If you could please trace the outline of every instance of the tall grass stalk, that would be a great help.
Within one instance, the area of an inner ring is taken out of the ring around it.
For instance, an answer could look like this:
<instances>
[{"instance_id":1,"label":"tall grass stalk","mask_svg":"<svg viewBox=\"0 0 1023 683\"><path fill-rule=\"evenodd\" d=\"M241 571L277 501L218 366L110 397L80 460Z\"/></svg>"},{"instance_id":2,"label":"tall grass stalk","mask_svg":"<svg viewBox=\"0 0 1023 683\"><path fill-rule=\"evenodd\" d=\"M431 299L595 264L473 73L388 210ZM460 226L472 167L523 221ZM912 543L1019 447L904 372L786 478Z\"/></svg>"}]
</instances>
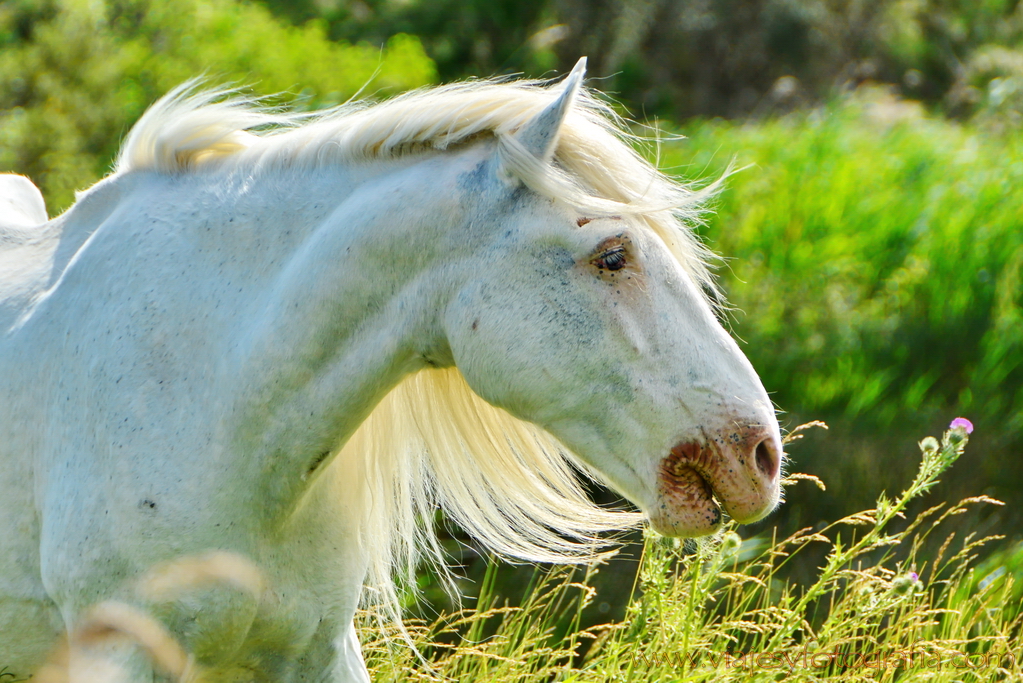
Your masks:
<instances>
[{"instance_id":1,"label":"tall grass stalk","mask_svg":"<svg viewBox=\"0 0 1023 683\"><path fill-rule=\"evenodd\" d=\"M926 494L963 452L969 437L963 427L948 430L940 441L929 436L920 443L922 460L914 481L894 500L882 494L873 509L850 515L822 529L804 529L749 556L754 543L742 540L731 525L712 540L691 545L651 534L646 538L638 591L622 623L580 631L579 613L595 597L586 580L575 581L571 570L562 568L538 573L521 606L508 606L492 595L493 569L476 608L442 616L433 623L415 622L410 630L428 666L395 641L393 634L380 631L364 648L375 680L544 681L770 681L782 680L887 681L973 681L1018 680L1023 677L1021 635L1023 609L1012 602L1013 580L1009 573L976 576L975 561L983 546L1001 537L948 536L937 550L925 555L925 542L947 520L978 504L1002 504L982 495L953 504L938 503L907 520L907 505ZM820 542L831 548L813 583L801 587L782 578L782 568L805 548Z\"/></svg>"}]
</instances>

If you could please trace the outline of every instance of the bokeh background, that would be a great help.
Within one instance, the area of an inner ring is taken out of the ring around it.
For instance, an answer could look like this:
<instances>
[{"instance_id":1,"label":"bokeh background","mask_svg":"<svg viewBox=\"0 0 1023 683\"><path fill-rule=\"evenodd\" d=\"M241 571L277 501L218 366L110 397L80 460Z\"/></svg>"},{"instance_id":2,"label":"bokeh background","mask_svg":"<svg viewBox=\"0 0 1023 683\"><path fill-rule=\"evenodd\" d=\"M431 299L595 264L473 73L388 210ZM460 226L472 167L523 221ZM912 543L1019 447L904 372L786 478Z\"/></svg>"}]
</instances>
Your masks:
<instances>
[{"instance_id":1,"label":"bokeh background","mask_svg":"<svg viewBox=\"0 0 1023 683\"><path fill-rule=\"evenodd\" d=\"M733 176L700 233L725 258L718 273L733 309L728 321L782 412L786 428L817 418L831 425L790 446L791 470L818 475L829 488L792 487L785 506L765 522L744 528L748 546L866 508L884 491L898 493L917 469L920 437L940 433L955 416L969 417L976 427L969 450L928 502L987 493L1008 505L988 506L959 518L959 532L1006 536L986 562L990 571L1023 573L1023 64L1023 7L1018 0L195 0L3 0L0 4L0 170L25 174L43 189L51 216L69 207L77 190L107 174L121 138L149 104L179 82L204 73L215 83L238 82L293 108L312 109L458 78L512 74L549 78L566 72L580 55L589 55L589 84L607 93L636 123L638 133L665 140L647 150L667 172L693 179L716 179L732 161L746 169ZM635 555L627 551L600 574L592 620L615 617L631 589ZM470 595L486 561L457 529L448 530L451 555L464 565ZM502 569L502 590L513 596L531 569ZM429 571L421 579L435 609L448 603ZM790 569L795 580L812 575L816 559L810 552Z\"/></svg>"}]
</instances>

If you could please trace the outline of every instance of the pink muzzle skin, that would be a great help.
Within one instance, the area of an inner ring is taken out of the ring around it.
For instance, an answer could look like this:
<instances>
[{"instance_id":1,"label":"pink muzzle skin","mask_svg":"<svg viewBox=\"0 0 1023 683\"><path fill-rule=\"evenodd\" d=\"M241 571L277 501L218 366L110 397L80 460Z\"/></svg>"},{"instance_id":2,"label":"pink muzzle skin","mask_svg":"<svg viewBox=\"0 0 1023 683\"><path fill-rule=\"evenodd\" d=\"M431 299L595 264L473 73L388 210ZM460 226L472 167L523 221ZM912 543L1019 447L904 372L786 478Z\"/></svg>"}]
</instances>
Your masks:
<instances>
[{"instance_id":1,"label":"pink muzzle skin","mask_svg":"<svg viewBox=\"0 0 1023 683\"><path fill-rule=\"evenodd\" d=\"M780 474L782 455L780 439L776 431L762 426L734 426L708 438L679 442L659 464L658 501L649 518L655 531L668 536L695 537L714 533L723 521L722 509L740 523L749 523L762 518L774 509L780 499Z\"/></svg>"}]
</instances>

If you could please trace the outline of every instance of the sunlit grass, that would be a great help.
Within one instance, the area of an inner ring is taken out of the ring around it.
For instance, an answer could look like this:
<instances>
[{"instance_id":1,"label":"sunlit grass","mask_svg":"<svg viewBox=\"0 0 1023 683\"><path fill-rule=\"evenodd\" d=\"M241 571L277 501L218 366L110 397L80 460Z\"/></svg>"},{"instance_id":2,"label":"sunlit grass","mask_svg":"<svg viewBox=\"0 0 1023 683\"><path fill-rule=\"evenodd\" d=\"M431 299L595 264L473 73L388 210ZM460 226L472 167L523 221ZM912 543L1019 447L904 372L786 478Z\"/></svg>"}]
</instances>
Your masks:
<instances>
[{"instance_id":1,"label":"sunlit grass","mask_svg":"<svg viewBox=\"0 0 1023 683\"><path fill-rule=\"evenodd\" d=\"M660 146L661 167L691 178L714 178L732 162L746 169L730 177L703 232L711 246L729 259L720 272L729 301L735 307L734 332L748 343L744 349L779 404L800 414L855 417L864 427L888 430L912 414L914 424L952 412L970 415L985 425L984 436L1023 434L1023 130L996 131L922 114L920 107L865 88L824 108L756 122L691 121L678 128L688 138Z\"/></svg>"},{"instance_id":2,"label":"sunlit grass","mask_svg":"<svg viewBox=\"0 0 1023 683\"><path fill-rule=\"evenodd\" d=\"M873 509L850 515L820 530L806 529L768 546L752 559L744 559L744 542L732 526L711 541L690 545L651 534L646 540L639 589L623 623L582 631L577 628L580 611L594 595L584 582L573 582L570 571L558 568L543 575L518 608L500 604L484 584L478 608L443 616L432 624L412 623L409 630L424 659L420 659L391 632L364 639L366 656L375 680L600 681L898 680L959 681L1017 680L1023 673L1020 640L1023 618L1010 573L978 575L975 560L993 538L948 536L936 552L924 555L925 542L949 519L976 505L1001 504L982 495L951 505L939 502L909 520L903 515L909 503L925 494L962 453L968 438L964 428L948 430L940 443L931 437L921 442L922 461L915 479L893 500L882 495ZM810 544L827 544L828 556L812 585L799 586L782 579L785 565ZM364 634L375 628L366 614ZM589 646L585 656L577 656L582 644ZM567 621L569 635L559 633Z\"/></svg>"}]
</instances>

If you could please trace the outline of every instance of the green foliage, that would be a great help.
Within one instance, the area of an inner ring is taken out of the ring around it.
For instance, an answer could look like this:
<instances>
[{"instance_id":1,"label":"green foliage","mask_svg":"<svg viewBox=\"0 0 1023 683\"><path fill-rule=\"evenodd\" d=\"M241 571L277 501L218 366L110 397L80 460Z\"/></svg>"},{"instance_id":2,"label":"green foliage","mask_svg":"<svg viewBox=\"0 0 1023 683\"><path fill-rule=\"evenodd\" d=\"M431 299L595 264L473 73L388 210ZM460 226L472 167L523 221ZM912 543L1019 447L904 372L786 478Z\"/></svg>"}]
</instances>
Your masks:
<instances>
[{"instance_id":1,"label":"green foliage","mask_svg":"<svg viewBox=\"0 0 1023 683\"><path fill-rule=\"evenodd\" d=\"M736 307L734 330L746 343L744 348L780 407L803 414L855 417L859 423L885 428L907 418L924 419L939 412L971 415L1004 435L1019 437L1023 427L1023 138L1015 134L989 135L978 129L923 117L916 106L874 93L818 110L748 126L715 121L688 125L689 140L662 149L662 166L686 166L714 176L732 159L751 166L731 177L705 233L714 247L733 260L720 272L731 304Z\"/></svg>"},{"instance_id":2,"label":"green foliage","mask_svg":"<svg viewBox=\"0 0 1023 683\"><path fill-rule=\"evenodd\" d=\"M1000 587L1004 584L1008 584L1005 595L1007 604L1014 605L1023 605L1023 542L1018 542L1007 547L1002 548L992 553L979 563L973 575L973 587L977 589L986 589L990 587Z\"/></svg>"},{"instance_id":3,"label":"green foliage","mask_svg":"<svg viewBox=\"0 0 1023 683\"><path fill-rule=\"evenodd\" d=\"M312 18L328 21L331 38L343 40L364 40L382 45L394 33L410 33L420 38L429 55L435 62L443 80L523 71L538 75L556 66L556 57L544 44L544 35L536 34L553 22L554 6L546 0L358 0L351 2L336 0L263 0L273 11L300 24Z\"/></svg>"},{"instance_id":4,"label":"green foliage","mask_svg":"<svg viewBox=\"0 0 1023 683\"><path fill-rule=\"evenodd\" d=\"M567 70L582 54L590 57L590 75L601 78L601 87L625 101L632 110L679 119L693 115L758 116L828 99L840 90L866 82L895 83L905 94L965 117L992 107L1019 123L1023 94L1023 7L1018 0L707 0L688 2L609 0L262 0L272 11L298 24L314 19L327 21L332 38L370 40L379 44L397 32L419 35L444 79L518 72L541 77L552 69Z\"/></svg>"},{"instance_id":5,"label":"green foliage","mask_svg":"<svg viewBox=\"0 0 1023 683\"><path fill-rule=\"evenodd\" d=\"M498 603L484 584L479 608L441 617L432 624L417 623L411 631L430 668L395 641L394 632L372 639L365 649L374 680L438 680L442 676L461 681L764 681L787 680L971 681L1016 680L1023 672L1018 651L1023 615L1010 574L991 581L973 569L978 551L995 538L947 539L935 553L925 557L926 540L951 518L972 506L999 503L983 496L929 508L895 530L910 502L925 495L963 452L968 434L958 427L946 432L941 443L931 437L921 442L922 460L914 481L894 500L881 495L873 509L846 517L818 532L807 528L748 557L743 548L747 544L731 526L715 539L693 547L652 535L647 539L638 596L631 604L624 622L559 637L556 626L566 615L577 614L594 595L584 582L574 584L563 570L554 570L517 608ZM783 568L808 548L821 545L829 550L812 583L803 589L784 580ZM577 648L589 644L585 656Z\"/></svg>"},{"instance_id":6,"label":"green foliage","mask_svg":"<svg viewBox=\"0 0 1023 683\"><path fill-rule=\"evenodd\" d=\"M575 13L558 16L573 29L560 54L570 59L571 48L594 55L601 74L611 78L605 86L620 94L634 107L676 118L695 115L760 116L826 100L839 92L862 84L881 82L895 85L904 94L960 116L1010 104L1018 123L1021 103L1015 94L1023 89L1016 64L1023 58L1023 6L1016 0L706 0L698 3L601 3L603 16L592 17L585 0L560 0L559 7L571 6ZM1004 81L1006 68L1015 80Z\"/></svg>"},{"instance_id":7,"label":"green foliage","mask_svg":"<svg viewBox=\"0 0 1023 683\"><path fill-rule=\"evenodd\" d=\"M960 72L960 76L948 99L955 109L974 112L978 120L998 126L1018 128L1023 121L1023 51L1010 49L995 45L982 47L973 53Z\"/></svg>"},{"instance_id":8,"label":"green foliage","mask_svg":"<svg viewBox=\"0 0 1023 683\"><path fill-rule=\"evenodd\" d=\"M252 84L259 92L270 94L302 87L302 92L285 97L309 108L341 103L357 93L393 92L430 83L436 77L432 63L425 55L417 38L404 35L392 36L385 49L328 42L323 24L312 22L298 28L281 24L262 6L223 0L50 0L0 4L0 170L28 174L41 188L52 213L66 208L73 201L73 190L88 187L107 172L122 136L150 103L177 84L205 73L213 80Z\"/></svg>"}]
</instances>

